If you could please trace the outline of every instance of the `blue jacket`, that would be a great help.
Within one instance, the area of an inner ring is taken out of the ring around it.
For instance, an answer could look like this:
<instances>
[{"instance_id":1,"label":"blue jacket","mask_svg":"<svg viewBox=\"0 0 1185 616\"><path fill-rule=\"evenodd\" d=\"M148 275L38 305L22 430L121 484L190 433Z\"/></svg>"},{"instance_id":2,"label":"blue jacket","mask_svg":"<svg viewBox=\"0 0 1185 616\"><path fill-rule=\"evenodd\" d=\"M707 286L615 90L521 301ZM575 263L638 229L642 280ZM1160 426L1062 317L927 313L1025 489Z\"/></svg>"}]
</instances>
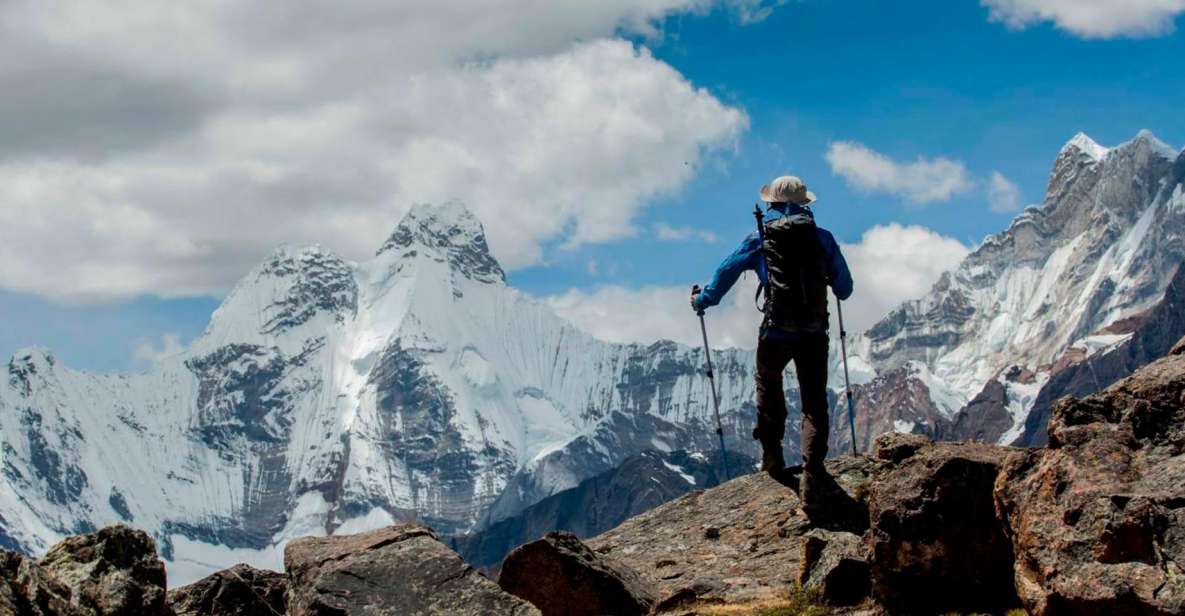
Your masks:
<instances>
[{"instance_id":1,"label":"blue jacket","mask_svg":"<svg viewBox=\"0 0 1185 616\"><path fill-rule=\"evenodd\" d=\"M758 234L754 232L747 236L738 248L721 263L712 279L697 297L696 303L698 308L703 309L717 305L732 287L742 273L750 270L755 271L762 283L767 282L768 278L761 252L761 243ZM818 236L825 255L830 283L836 295L842 300L848 299L853 291L853 281L847 264L833 235L827 230L817 227ZM813 222L813 214L809 209L793 205L787 205L784 210L771 209L767 215L767 222L783 216L808 216Z\"/></svg>"}]
</instances>

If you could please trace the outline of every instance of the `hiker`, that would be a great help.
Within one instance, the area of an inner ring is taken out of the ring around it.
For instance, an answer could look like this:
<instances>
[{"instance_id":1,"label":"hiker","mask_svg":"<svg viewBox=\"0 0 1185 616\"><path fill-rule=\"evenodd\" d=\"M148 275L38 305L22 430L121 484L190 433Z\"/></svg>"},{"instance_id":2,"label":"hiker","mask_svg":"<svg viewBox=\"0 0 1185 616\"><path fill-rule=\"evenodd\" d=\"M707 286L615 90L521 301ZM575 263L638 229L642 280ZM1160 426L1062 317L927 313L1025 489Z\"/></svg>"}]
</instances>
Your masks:
<instances>
[{"instance_id":1,"label":"hiker","mask_svg":"<svg viewBox=\"0 0 1185 616\"><path fill-rule=\"evenodd\" d=\"M816 226L810 206L817 198L798 177L781 176L760 190L760 199L770 205L764 224L764 246L757 233L752 233L719 266L712 281L699 292L691 294L691 306L697 312L718 304L744 271L755 271L765 291L764 315L757 345L756 377L757 425L752 434L763 446L761 469L774 475L785 468L782 445L787 415L782 373L790 361L794 361L801 394L802 411L801 440L804 468L799 491L807 515L819 512L829 478L823 464L828 450L829 418L827 383L829 341L828 284L841 301L852 295L853 280L839 246L830 232Z\"/></svg>"}]
</instances>

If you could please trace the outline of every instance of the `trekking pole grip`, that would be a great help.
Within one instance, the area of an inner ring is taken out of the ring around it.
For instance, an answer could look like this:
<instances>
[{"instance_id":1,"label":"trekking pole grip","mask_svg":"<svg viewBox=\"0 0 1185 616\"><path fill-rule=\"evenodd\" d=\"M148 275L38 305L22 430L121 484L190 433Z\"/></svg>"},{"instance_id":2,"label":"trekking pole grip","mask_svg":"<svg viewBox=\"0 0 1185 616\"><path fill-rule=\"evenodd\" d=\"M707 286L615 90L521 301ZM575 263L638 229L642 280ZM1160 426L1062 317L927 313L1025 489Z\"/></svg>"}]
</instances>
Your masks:
<instances>
[{"instance_id":1,"label":"trekking pole grip","mask_svg":"<svg viewBox=\"0 0 1185 616\"><path fill-rule=\"evenodd\" d=\"M701 287L698 284L694 284L691 290L691 295L694 297L699 295L702 291ZM696 305L696 314L702 317L705 313L704 309Z\"/></svg>"}]
</instances>

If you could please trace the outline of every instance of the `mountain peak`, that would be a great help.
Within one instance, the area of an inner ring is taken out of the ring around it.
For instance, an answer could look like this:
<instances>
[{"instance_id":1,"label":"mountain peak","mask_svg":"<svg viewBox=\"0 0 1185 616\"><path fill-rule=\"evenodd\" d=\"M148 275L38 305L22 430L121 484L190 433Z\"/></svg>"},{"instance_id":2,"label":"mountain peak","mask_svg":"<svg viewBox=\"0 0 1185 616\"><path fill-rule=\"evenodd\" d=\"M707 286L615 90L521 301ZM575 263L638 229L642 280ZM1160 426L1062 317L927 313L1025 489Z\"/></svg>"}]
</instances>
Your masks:
<instances>
[{"instance_id":1,"label":"mountain peak","mask_svg":"<svg viewBox=\"0 0 1185 616\"><path fill-rule=\"evenodd\" d=\"M1070 150L1075 150L1089 156L1096 161L1104 158L1109 151L1109 149L1099 144L1083 132L1079 132L1063 146L1061 153L1066 153Z\"/></svg>"},{"instance_id":2,"label":"mountain peak","mask_svg":"<svg viewBox=\"0 0 1185 616\"><path fill-rule=\"evenodd\" d=\"M1154 153L1171 160L1176 158L1178 153L1176 149L1158 138L1154 133L1147 129L1141 129L1135 138L1120 146L1120 148L1139 147L1143 147Z\"/></svg>"},{"instance_id":3,"label":"mountain peak","mask_svg":"<svg viewBox=\"0 0 1185 616\"><path fill-rule=\"evenodd\" d=\"M486 282L505 282L505 275L500 265L489 251L483 227L477 217L460 201L450 201L439 205L419 204L412 207L376 254L381 255L390 251L405 253L423 249L436 252L443 252L453 270L475 280Z\"/></svg>"}]
</instances>

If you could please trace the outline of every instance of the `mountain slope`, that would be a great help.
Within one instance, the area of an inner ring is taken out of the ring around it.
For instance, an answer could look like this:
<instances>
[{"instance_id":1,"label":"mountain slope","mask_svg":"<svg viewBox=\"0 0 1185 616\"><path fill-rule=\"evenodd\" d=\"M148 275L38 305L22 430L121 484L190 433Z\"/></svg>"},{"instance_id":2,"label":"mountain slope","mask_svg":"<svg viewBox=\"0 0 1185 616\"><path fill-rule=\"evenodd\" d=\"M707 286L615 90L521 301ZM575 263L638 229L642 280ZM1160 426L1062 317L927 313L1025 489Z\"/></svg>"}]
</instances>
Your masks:
<instances>
[{"instance_id":1,"label":"mountain slope","mask_svg":"<svg viewBox=\"0 0 1185 616\"><path fill-rule=\"evenodd\" d=\"M174 579L189 579L241 561L276 567L284 540L300 535L352 532L402 519L418 519L451 534L475 527L496 504L509 514L650 449L713 449L707 381L700 373L702 351L667 343L644 346L600 343L559 318L545 304L507 286L503 272L490 254L479 222L460 204L414 207L371 261L353 264L316 247L279 249L234 288L192 347L145 373L126 375L89 374L68 369L42 348L15 354L0 385L0 542L36 554L66 535L121 520L146 529L157 537ZM722 351L715 357L731 447L751 451L751 356Z\"/></svg>"},{"instance_id":2,"label":"mountain slope","mask_svg":"<svg viewBox=\"0 0 1185 616\"><path fill-rule=\"evenodd\" d=\"M1021 213L1006 231L987 238L957 269L942 276L927 296L901 305L854 342L855 353L877 368L878 377L860 390L863 448L878 434L892 430L917 432L945 438L976 438L1004 443L1027 441L1027 417L1038 392L1054 371L1056 362L1070 347L1098 347L1118 339L1096 336L1107 327L1145 311L1159 301L1185 253L1185 156L1143 131L1135 139L1115 148L1103 148L1081 133L1064 146L1055 161L1044 204ZM838 431L834 441L846 449L846 435Z\"/></svg>"}]
</instances>

